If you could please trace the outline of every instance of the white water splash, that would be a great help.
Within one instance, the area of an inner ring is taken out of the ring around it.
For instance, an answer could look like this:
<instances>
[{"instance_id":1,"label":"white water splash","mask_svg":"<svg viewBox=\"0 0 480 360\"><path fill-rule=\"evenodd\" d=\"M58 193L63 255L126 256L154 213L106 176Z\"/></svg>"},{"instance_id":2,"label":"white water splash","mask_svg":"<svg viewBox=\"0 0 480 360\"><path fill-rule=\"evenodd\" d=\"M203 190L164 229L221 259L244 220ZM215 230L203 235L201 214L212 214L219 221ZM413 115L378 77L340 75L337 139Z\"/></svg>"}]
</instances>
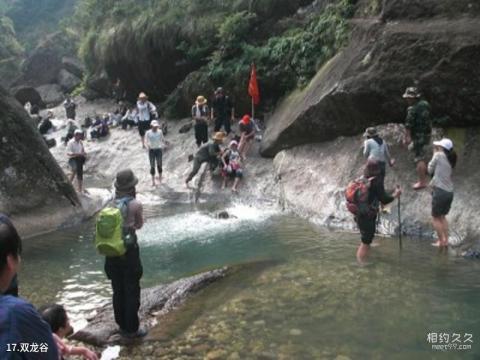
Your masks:
<instances>
[{"instance_id":1,"label":"white water splash","mask_svg":"<svg viewBox=\"0 0 480 360\"><path fill-rule=\"evenodd\" d=\"M162 218L149 219L142 230L138 232L139 236L139 241L142 246L170 243L176 243L184 241L207 242L211 241L213 235L217 235L225 233L230 233L237 229L254 228L265 221L269 218L278 213L278 211L270 209L261 209L239 204L226 209L231 217L228 219L217 219L214 213L192 212L174 215Z\"/></svg>"},{"instance_id":2,"label":"white water splash","mask_svg":"<svg viewBox=\"0 0 480 360\"><path fill-rule=\"evenodd\" d=\"M116 345L117 346L110 346L105 349L102 353L100 360L113 360L118 358L121 350L120 346Z\"/></svg>"}]
</instances>

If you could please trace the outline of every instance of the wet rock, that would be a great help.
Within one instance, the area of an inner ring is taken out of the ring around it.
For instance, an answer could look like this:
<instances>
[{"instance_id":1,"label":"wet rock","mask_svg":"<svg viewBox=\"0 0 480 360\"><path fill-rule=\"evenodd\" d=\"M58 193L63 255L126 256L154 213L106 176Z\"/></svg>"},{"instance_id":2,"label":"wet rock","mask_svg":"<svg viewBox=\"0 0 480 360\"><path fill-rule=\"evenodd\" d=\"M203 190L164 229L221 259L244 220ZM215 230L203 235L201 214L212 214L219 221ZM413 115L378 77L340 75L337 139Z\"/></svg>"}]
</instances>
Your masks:
<instances>
[{"instance_id":1,"label":"wet rock","mask_svg":"<svg viewBox=\"0 0 480 360\"><path fill-rule=\"evenodd\" d=\"M98 74L95 74L88 78L86 82L86 88L92 90L96 93L101 97L112 97L112 82L104 71Z\"/></svg>"},{"instance_id":2,"label":"wet rock","mask_svg":"<svg viewBox=\"0 0 480 360\"><path fill-rule=\"evenodd\" d=\"M192 129L193 125L192 121L189 121L189 122L181 126L180 130L179 128L179 133L186 133L190 131Z\"/></svg>"},{"instance_id":3,"label":"wet rock","mask_svg":"<svg viewBox=\"0 0 480 360\"><path fill-rule=\"evenodd\" d=\"M225 359L226 355L226 354L225 350L221 349L217 349L217 350L210 351L205 357L205 360L218 360Z\"/></svg>"},{"instance_id":4,"label":"wet rock","mask_svg":"<svg viewBox=\"0 0 480 360\"><path fill-rule=\"evenodd\" d=\"M36 88L36 90L40 96L44 104L48 107L52 107L57 105L63 102L64 98L63 90L59 85L55 84L49 84L45 85L42 85Z\"/></svg>"},{"instance_id":5,"label":"wet rock","mask_svg":"<svg viewBox=\"0 0 480 360\"><path fill-rule=\"evenodd\" d=\"M227 275L228 268L222 268L179 280L169 284L142 290L141 297L141 306L139 310L139 316L142 324L148 325L153 323L155 318L151 315L155 313L157 318L166 315L174 309L183 304L186 299L196 292L212 283L221 279ZM100 346L110 343L121 343L125 340L116 336L118 327L113 316L113 310L111 304L108 304L100 309L95 317L89 320L88 326L79 331L72 336L73 339Z\"/></svg>"},{"instance_id":6,"label":"wet rock","mask_svg":"<svg viewBox=\"0 0 480 360\"><path fill-rule=\"evenodd\" d=\"M293 336L300 336L302 335L302 331L299 329L291 329L289 332L290 335Z\"/></svg>"},{"instance_id":7,"label":"wet rock","mask_svg":"<svg viewBox=\"0 0 480 360\"><path fill-rule=\"evenodd\" d=\"M64 69L61 69L58 75L58 83L65 92L70 92L80 85L81 81L81 79Z\"/></svg>"},{"instance_id":8,"label":"wet rock","mask_svg":"<svg viewBox=\"0 0 480 360\"><path fill-rule=\"evenodd\" d=\"M13 86L28 85L34 87L42 85L55 83L59 72L62 67L61 59L57 51L47 46L39 46L25 61L22 67L22 76L14 82Z\"/></svg>"}]
</instances>

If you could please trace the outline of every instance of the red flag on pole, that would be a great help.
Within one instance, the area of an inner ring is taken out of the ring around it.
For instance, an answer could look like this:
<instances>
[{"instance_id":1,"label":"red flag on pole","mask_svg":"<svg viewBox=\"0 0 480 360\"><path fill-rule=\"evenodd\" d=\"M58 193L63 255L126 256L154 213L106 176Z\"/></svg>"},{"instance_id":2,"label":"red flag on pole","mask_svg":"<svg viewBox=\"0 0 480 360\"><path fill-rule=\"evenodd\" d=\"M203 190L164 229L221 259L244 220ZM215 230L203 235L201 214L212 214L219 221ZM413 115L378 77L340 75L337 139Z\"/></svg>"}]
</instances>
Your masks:
<instances>
[{"instance_id":1,"label":"red flag on pole","mask_svg":"<svg viewBox=\"0 0 480 360\"><path fill-rule=\"evenodd\" d=\"M248 88L248 92L251 98L252 98L253 104L258 105L260 101L260 95L257 80L256 72L256 68L254 63L252 63L251 70L250 78Z\"/></svg>"}]
</instances>

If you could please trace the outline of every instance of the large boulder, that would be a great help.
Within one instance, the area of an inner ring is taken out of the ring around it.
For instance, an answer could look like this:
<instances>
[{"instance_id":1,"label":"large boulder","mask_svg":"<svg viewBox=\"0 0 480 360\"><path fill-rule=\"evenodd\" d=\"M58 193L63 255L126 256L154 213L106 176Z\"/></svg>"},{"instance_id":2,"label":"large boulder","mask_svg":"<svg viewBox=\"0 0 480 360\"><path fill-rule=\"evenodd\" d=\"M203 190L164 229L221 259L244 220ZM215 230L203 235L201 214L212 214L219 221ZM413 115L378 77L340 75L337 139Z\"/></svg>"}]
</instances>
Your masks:
<instances>
[{"instance_id":1,"label":"large boulder","mask_svg":"<svg viewBox=\"0 0 480 360\"><path fill-rule=\"evenodd\" d=\"M448 117L451 124L463 126L476 125L480 122L480 93L478 89L480 70L477 64L480 57L480 27L478 21L480 17L477 5L467 6L465 1L448 0L440 1L392 0L387 2L382 16L387 22L377 19L353 19L352 37L349 45L321 69L306 89L293 94L283 101L268 122L261 149L263 156L274 156L278 151L298 145L329 140L341 135L348 136L362 132L368 126L390 122L400 122L404 120L406 106L401 96L407 86L418 85L432 105L434 117ZM416 21L404 18L400 9L418 7L422 9L416 16L422 17ZM452 7L446 7L445 3L452 3ZM388 22L389 18L395 18L394 22Z\"/></svg>"},{"instance_id":2,"label":"large boulder","mask_svg":"<svg viewBox=\"0 0 480 360\"><path fill-rule=\"evenodd\" d=\"M75 58L69 57L64 57L63 56L62 61L63 68L72 74L79 78L83 78L83 76L85 72L85 67L81 61Z\"/></svg>"},{"instance_id":3,"label":"large boulder","mask_svg":"<svg viewBox=\"0 0 480 360\"><path fill-rule=\"evenodd\" d=\"M40 95L43 102L47 107L51 107L55 106L59 104L63 101L64 97L63 91L60 85L54 84L45 84L47 85L42 85L36 88L36 90Z\"/></svg>"},{"instance_id":4,"label":"large boulder","mask_svg":"<svg viewBox=\"0 0 480 360\"><path fill-rule=\"evenodd\" d=\"M101 72L98 74L96 74L89 77L86 82L86 87L85 94L83 94L87 99L92 98L95 94L99 97L111 97L113 92L112 85L111 81L105 72Z\"/></svg>"},{"instance_id":5,"label":"large boulder","mask_svg":"<svg viewBox=\"0 0 480 360\"><path fill-rule=\"evenodd\" d=\"M58 83L64 91L69 92L73 90L81 84L81 80L80 78L64 69L61 69L58 75Z\"/></svg>"},{"instance_id":6,"label":"large boulder","mask_svg":"<svg viewBox=\"0 0 480 360\"><path fill-rule=\"evenodd\" d=\"M56 83L59 71L62 67L61 58L56 50L48 47L41 46L36 49L33 52L25 61L22 67L22 75L15 81L14 85L29 85L35 87L46 84Z\"/></svg>"},{"instance_id":7,"label":"large boulder","mask_svg":"<svg viewBox=\"0 0 480 360\"><path fill-rule=\"evenodd\" d=\"M29 101L32 105L36 105L40 108L44 108L45 105L40 95L36 89L32 87L28 86L21 86L16 88L11 89L11 92L16 99L24 106Z\"/></svg>"},{"instance_id":8,"label":"large boulder","mask_svg":"<svg viewBox=\"0 0 480 360\"><path fill-rule=\"evenodd\" d=\"M44 231L52 228L52 222L56 222L57 226L68 221L81 211L79 200L70 183L48 149L45 143L22 106L4 89L0 87L0 127L2 131L0 137L0 212L5 213L13 217L22 233L33 231Z\"/></svg>"}]
</instances>

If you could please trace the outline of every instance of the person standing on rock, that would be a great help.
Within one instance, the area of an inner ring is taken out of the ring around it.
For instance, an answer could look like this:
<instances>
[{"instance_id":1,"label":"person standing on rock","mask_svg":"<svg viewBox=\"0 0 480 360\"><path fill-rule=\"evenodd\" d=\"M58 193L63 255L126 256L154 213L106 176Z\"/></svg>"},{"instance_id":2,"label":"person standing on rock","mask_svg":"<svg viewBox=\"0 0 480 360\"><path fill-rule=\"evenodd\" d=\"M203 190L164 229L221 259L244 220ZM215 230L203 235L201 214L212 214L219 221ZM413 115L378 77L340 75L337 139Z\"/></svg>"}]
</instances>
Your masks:
<instances>
[{"instance_id":1,"label":"person standing on rock","mask_svg":"<svg viewBox=\"0 0 480 360\"><path fill-rule=\"evenodd\" d=\"M69 119L75 120L76 116L76 108L77 106L75 102L71 99L70 95L66 95L65 101L64 101L63 105L65 109L66 113L66 118Z\"/></svg>"},{"instance_id":2,"label":"person standing on rock","mask_svg":"<svg viewBox=\"0 0 480 360\"><path fill-rule=\"evenodd\" d=\"M364 175L363 179L368 183L368 197L366 200L366 204L359 206L359 210L355 216L355 220L360 231L361 235L361 243L357 250L357 260L362 263L368 255L372 241L376 231L377 218L380 204L386 205L390 203L401 195L401 190L398 186L392 194L388 194L385 190L381 180L381 171L379 163L374 160L368 160L364 171Z\"/></svg>"},{"instance_id":3,"label":"person standing on rock","mask_svg":"<svg viewBox=\"0 0 480 360\"><path fill-rule=\"evenodd\" d=\"M430 143L432 127L431 122L431 115L430 104L425 100L421 100L421 95L417 88L413 87L408 87L403 96L408 105L406 121L405 122L406 132L404 140L405 145L414 152L418 180L413 186L413 190L419 190L427 187L427 167L426 163L427 149Z\"/></svg>"},{"instance_id":4,"label":"person standing on rock","mask_svg":"<svg viewBox=\"0 0 480 360\"><path fill-rule=\"evenodd\" d=\"M364 157L368 160L373 160L378 162L380 167L381 172L380 177L383 185L386 173L386 164L388 163L391 167L394 166L395 162L391 157L387 143L380 137L376 128L374 127L370 127L366 129L364 136L368 139L364 142L363 153Z\"/></svg>"},{"instance_id":5,"label":"person standing on rock","mask_svg":"<svg viewBox=\"0 0 480 360\"><path fill-rule=\"evenodd\" d=\"M68 163L71 169L70 181L73 185L73 180L77 177L78 188L78 192L81 193L83 192L83 167L86 160L86 154L83 143L83 130L77 129L74 133L74 138L70 139L67 145L67 155L69 159Z\"/></svg>"},{"instance_id":6,"label":"person standing on rock","mask_svg":"<svg viewBox=\"0 0 480 360\"><path fill-rule=\"evenodd\" d=\"M453 142L449 139L445 138L441 140L433 142L434 148L434 156L428 164L428 171L433 177L430 183L432 190L432 223L438 237L438 241L432 245L440 247L448 247L448 223L446 217L450 210L454 195L454 189L451 177L453 168L455 168L457 160L457 155L453 148Z\"/></svg>"},{"instance_id":7,"label":"person standing on rock","mask_svg":"<svg viewBox=\"0 0 480 360\"><path fill-rule=\"evenodd\" d=\"M141 329L138 315L138 311L140 307L140 280L143 274L143 268L141 262L137 236L136 231L142 228L144 223L143 216L143 209L142 205L136 198L136 186L138 183L138 179L130 169L126 169L117 173L115 183L115 200L118 201L129 199L127 207L127 211L124 221L124 227L134 241L127 248L126 253L122 256L110 257L106 257L105 266L105 271L108 278L111 282L113 293L113 307L115 320L119 327L121 335L128 338L134 338L146 336L147 332L145 329Z\"/></svg>"},{"instance_id":8,"label":"person standing on rock","mask_svg":"<svg viewBox=\"0 0 480 360\"><path fill-rule=\"evenodd\" d=\"M150 124L153 119L157 116L157 110L154 104L149 101L147 96L145 93L141 92L138 97L137 105L137 109L138 129L140 135L143 148L146 148L144 139L146 131L150 130Z\"/></svg>"},{"instance_id":9,"label":"person standing on rock","mask_svg":"<svg viewBox=\"0 0 480 360\"><path fill-rule=\"evenodd\" d=\"M252 141L255 137L255 127L249 115L244 115L242 119L239 123L240 139L239 146L239 150L241 154L243 159L246 160L246 156L251 146Z\"/></svg>"},{"instance_id":10,"label":"person standing on rock","mask_svg":"<svg viewBox=\"0 0 480 360\"><path fill-rule=\"evenodd\" d=\"M155 187L156 186L155 179L155 166L158 172L158 179L160 184L162 180L162 162L163 150L168 143L165 138L158 122L159 121L153 120L151 124L151 129L147 131L146 136L146 145L149 152L150 169L150 173L152 177L152 186Z\"/></svg>"},{"instance_id":11,"label":"person standing on rock","mask_svg":"<svg viewBox=\"0 0 480 360\"><path fill-rule=\"evenodd\" d=\"M208 123L209 109L207 104L207 100L203 95L199 95L196 100L194 105L192 106L191 113L194 125L194 133L196 141L197 147L199 147L204 143L208 143Z\"/></svg>"},{"instance_id":12,"label":"person standing on rock","mask_svg":"<svg viewBox=\"0 0 480 360\"><path fill-rule=\"evenodd\" d=\"M234 108L230 99L225 93L224 89L222 87L218 87L214 94L214 97L212 102L211 115L211 120L215 120L215 124L214 131L217 132L221 131L222 125L228 137L231 131L231 124L234 120Z\"/></svg>"},{"instance_id":13,"label":"person standing on rock","mask_svg":"<svg viewBox=\"0 0 480 360\"><path fill-rule=\"evenodd\" d=\"M216 132L213 137L213 143L208 143L202 146L197 152L194 157L193 162L193 168L191 172L188 176L185 182L188 189L189 183L198 172L200 170L202 163L208 162L210 166L210 170L214 170L218 164L219 158L222 154L222 150L219 146L224 142L225 134L222 132Z\"/></svg>"},{"instance_id":14,"label":"person standing on rock","mask_svg":"<svg viewBox=\"0 0 480 360\"><path fill-rule=\"evenodd\" d=\"M6 294L20 267L22 247L22 242L14 226L8 218L4 215L0 214L0 353L2 359L49 360L59 360L57 348L52 335L49 325L43 321L40 315L33 305L21 298ZM25 343L29 345L29 350L36 342L45 352L24 352L20 345Z\"/></svg>"}]
</instances>

